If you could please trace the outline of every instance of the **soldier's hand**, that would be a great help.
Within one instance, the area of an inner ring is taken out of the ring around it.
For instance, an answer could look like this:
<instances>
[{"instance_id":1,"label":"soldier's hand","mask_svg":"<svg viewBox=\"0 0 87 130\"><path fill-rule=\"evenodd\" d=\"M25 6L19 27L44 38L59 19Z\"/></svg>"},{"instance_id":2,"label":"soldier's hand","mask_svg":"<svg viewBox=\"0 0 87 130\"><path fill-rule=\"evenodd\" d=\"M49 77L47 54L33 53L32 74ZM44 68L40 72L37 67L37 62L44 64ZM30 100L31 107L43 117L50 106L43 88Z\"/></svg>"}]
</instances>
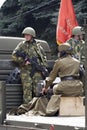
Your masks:
<instances>
[{"instance_id":1,"label":"soldier's hand","mask_svg":"<svg viewBox=\"0 0 87 130\"><path fill-rule=\"evenodd\" d=\"M44 87L42 90L42 94L47 93L48 90L49 89Z\"/></svg>"},{"instance_id":2,"label":"soldier's hand","mask_svg":"<svg viewBox=\"0 0 87 130\"><path fill-rule=\"evenodd\" d=\"M28 60L27 62L26 60L25 65L27 65L31 64Z\"/></svg>"}]
</instances>

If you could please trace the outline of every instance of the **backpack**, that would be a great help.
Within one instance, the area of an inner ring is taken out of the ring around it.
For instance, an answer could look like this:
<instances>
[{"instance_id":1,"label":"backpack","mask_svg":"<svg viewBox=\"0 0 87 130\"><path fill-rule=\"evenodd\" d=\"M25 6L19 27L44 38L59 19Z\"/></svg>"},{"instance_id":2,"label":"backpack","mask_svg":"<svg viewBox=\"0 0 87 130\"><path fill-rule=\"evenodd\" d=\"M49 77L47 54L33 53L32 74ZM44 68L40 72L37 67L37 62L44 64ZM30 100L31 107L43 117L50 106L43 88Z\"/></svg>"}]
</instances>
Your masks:
<instances>
[{"instance_id":1,"label":"backpack","mask_svg":"<svg viewBox=\"0 0 87 130\"><path fill-rule=\"evenodd\" d=\"M6 80L6 84L21 84L20 71L17 67L13 70L12 70Z\"/></svg>"}]
</instances>

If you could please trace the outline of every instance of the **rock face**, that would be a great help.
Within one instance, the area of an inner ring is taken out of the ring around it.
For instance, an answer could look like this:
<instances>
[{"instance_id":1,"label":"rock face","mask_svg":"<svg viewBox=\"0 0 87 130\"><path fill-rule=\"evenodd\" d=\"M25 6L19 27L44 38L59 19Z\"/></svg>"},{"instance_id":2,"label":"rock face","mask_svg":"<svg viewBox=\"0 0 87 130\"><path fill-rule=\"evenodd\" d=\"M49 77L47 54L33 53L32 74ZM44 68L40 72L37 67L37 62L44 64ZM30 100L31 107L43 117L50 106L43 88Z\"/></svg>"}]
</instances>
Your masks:
<instances>
[{"instance_id":1,"label":"rock face","mask_svg":"<svg viewBox=\"0 0 87 130\"><path fill-rule=\"evenodd\" d=\"M32 27L36 30L37 36L39 38L48 41L49 45L50 45L51 49L54 48L52 51L54 54L56 51L56 39L55 40L56 28L58 15L60 4L60 0L44 0L46 1L38 0L6 0L0 10L0 35L9 36L21 36L21 33L23 29L27 26L31 26ZM73 0L73 4L75 9L77 19L79 23L79 25L83 25L84 22L83 19L87 14L87 1L85 0L80 0L82 1L76 0L76 2Z\"/></svg>"}]
</instances>

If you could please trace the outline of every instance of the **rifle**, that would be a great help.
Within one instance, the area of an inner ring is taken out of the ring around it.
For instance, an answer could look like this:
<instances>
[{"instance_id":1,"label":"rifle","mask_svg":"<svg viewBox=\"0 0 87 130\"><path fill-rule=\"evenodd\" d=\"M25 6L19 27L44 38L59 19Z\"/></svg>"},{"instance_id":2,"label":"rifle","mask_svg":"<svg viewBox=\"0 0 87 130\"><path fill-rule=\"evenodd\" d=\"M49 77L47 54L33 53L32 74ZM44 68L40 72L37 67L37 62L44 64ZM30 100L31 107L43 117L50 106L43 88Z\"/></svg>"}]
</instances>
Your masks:
<instances>
[{"instance_id":1,"label":"rifle","mask_svg":"<svg viewBox=\"0 0 87 130\"><path fill-rule=\"evenodd\" d=\"M37 57L33 56L32 58L29 58L25 52L18 51L17 50L16 55L23 58L25 62L28 61L30 62L32 66L32 70L30 74L31 77L33 77L34 73L38 71L40 71L42 75L43 79L45 79L48 75L48 71L45 66L41 65L40 66L37 60Z\"/></svg>"}]
</instances>

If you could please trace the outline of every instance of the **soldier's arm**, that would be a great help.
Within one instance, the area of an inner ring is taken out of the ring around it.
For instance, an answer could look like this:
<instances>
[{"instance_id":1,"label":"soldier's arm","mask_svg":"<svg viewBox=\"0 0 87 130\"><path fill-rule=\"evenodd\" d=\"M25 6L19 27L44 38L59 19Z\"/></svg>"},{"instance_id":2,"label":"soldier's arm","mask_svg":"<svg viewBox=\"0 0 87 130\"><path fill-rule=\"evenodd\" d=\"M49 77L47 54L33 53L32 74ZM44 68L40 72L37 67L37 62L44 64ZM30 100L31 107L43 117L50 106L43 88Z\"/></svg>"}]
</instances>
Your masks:
<instances>
[{"instance_id":1,"label":"soldier's arm","mask_svg":"<svg viewBox=\"0 0 87 130\"><path fill-rule=\"evenodd\" d=\"M45 80L46 83L45 88L48 88L53 82L58 75L59 71L59 66L60 66L58 62L58 60L57 60L54 65L52 70L49 75Z\"/></svg>"},{"instance_id":2,"label":"soldier's arm","mask_svg":"<svg viewBox=\"0 0 87 130\"><path fill-rule=\"evenodd\" d=\"M19 43L15 49L14 49L12 53L12 57L13 61L18 62L16 63L20 63L19 64L24 62L24 60L21 56L17 56L16 53L17 51L21 51L22 47L22 43L23 42Z\"/></svg>"}]
</instances>

